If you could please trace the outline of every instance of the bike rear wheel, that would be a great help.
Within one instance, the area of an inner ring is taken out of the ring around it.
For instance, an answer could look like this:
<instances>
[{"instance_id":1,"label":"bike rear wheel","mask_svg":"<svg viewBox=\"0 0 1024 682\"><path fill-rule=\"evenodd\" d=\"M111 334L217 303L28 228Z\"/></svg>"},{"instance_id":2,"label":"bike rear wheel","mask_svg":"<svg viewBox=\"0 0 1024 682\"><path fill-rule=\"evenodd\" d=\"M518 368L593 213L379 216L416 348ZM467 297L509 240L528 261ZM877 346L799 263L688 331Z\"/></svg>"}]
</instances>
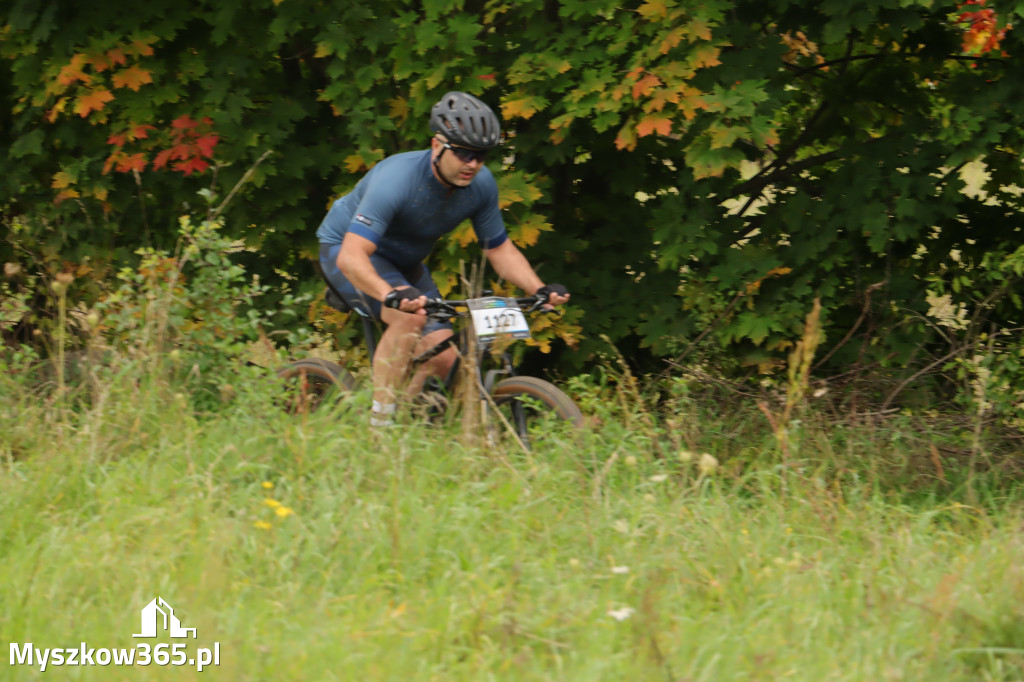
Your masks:
<instances>
[{"instance_id":1,"label":"bike rear wheel","mask_svg":"<svg viewBox=\"0 0 1024 682\"><path fill-rule=\"evenodd\" d=\"M526 446L530 447L531 433L540 422L546 419L553 419L563 426L572 430L581 429L583 425L583 414L571 398L553 384L544 380L527 376L505 378L494 386L491 396L495 403L513 426L517 434Z\"/></svg>"},{"instance_id":2,"label":"bike rear wheel","mask_svg":"<svg viewBox=\"0 0 1024 682\"><path fill-rule=\"evenodd\" d=\"M349 372L336 363L318 358L308 358L291 362L277 371L277 376L285 385L285 404L289 412L295 413L312 412L324 405L337 400L355 389L355 381Z\"/></svg>"}]
</instances>

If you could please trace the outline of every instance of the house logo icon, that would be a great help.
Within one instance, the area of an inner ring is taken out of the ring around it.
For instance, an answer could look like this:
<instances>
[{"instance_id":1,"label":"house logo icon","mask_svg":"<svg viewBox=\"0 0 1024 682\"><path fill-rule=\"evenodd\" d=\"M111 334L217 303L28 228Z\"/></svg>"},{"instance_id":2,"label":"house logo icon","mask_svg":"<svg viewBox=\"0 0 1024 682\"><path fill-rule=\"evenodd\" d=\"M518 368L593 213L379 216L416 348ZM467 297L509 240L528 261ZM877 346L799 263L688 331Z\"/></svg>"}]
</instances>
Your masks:
<instances>
[{"instance_id":1,"label":"house logo icon","mask_svg":"<svg viewBox=\"0 0 1024 682\"><path fill-rule=\"evenodd\" d=\"M173 608L160 597L156 597L141 610L141 633L132 635L136 638L143 638L156 637L161 620L157 615L162 616L162 629L169 632L170 637L187 638L190 632L194 640L196 636L196 628L183 628L179 620L174 614Z\"/></svg>"}]
</instances>

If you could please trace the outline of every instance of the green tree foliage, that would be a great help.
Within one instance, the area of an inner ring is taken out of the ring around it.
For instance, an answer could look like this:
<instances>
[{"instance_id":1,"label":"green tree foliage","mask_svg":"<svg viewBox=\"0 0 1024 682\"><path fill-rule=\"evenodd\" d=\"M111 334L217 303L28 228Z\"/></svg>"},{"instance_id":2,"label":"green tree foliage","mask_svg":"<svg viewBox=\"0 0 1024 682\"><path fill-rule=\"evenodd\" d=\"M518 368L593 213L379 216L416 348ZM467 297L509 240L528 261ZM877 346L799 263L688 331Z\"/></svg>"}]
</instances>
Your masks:
<instances>
[{"instance_id":1,"label":"green tree foliage","mask_svg":"<svg viewBox=\"0 0 1024 682\"><path fill-rule=\"evenodd\" d=\"M25 219L49 260L111 262L142 244L167 245L174 237L175 217L205 188L224 197L249 173L247 182L223 210L233 235L262 248L267 267L302 270L315 245L313 233L329 203L386 154L426 146L428 108L446 89L464 89L500 106L510 136L500 175L509 230L548 280L569 284L580 305L555 332L572 339L581 324L583 360L601 347L604 334L636 359L672 356L705 346L728 348L731 358L767 369L785 358L815 297L822 301L823 353L835 367L913 364L941 337L927 321L927 295L977 278L979 264L1011 255L1020 239L1021 133L1024 123L1020 35L1005 24L1024 13L1024 5L944 0L769 1L445 0L315 3L280 0L175 3L155 0L125 12L109 2L70 7L18 0L0 27L4 107L0 111L0 187L5 217ZM1005 293L974 307L977 321L1008 329L1019 321L1020 301ZM452 287L468 233L462 229L434 254L443 287ZM980 191L965 192L965 170L982 169Z\"/></svg>"}]
</instances>

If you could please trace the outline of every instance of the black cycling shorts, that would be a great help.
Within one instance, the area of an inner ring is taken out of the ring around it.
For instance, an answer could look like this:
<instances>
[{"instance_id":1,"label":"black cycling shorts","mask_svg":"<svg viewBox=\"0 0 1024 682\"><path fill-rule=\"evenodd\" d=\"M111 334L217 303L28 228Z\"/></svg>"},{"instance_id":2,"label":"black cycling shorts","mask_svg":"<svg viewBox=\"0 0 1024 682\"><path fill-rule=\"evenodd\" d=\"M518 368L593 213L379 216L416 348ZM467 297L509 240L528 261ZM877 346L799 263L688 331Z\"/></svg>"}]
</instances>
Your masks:
<instances>
[{"instance_id":1,"label":"black cycling shorts","mask_svg":"<svg viewBox=\"0 0 1024 682\"><path fill-rule=\"evenodd\" d=\"M360 314L380 320L382 303L374 298L357 289L344 275L337 266L337 258L341 244L320 244L319 259L322 270L333 286L351 308ZM439 292L427 267L420 263L409 270L403 271L375 253L370 255L370 260L377 273L394 288L401 286L412 286L420 290L429 298L440 298ZM443 322L431 318L427 320L423 330L424 335L440 329L453 329L450 321Z\"/></svg>"}]
</instances>

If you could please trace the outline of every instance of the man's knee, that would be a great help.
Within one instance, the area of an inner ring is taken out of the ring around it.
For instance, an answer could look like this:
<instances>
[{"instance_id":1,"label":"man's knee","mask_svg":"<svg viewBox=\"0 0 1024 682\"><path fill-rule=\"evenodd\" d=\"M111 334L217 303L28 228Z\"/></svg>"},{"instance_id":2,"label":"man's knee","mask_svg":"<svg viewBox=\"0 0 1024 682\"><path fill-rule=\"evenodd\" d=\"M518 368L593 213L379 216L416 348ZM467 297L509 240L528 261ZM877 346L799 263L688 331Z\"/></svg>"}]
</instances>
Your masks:
<instances>
[{"instance_id":1,"label":"man's knee","mask_svg":"<svg viewBox=\"0 0 1024 682\"><path fill-rule=\"evenodd\" d=\"M387 326L387 330L400 334L420 334L428 318L424 315L407 313L390 310L386 310L382 316L382 320Z\"/></svg>"}]
</instances>

